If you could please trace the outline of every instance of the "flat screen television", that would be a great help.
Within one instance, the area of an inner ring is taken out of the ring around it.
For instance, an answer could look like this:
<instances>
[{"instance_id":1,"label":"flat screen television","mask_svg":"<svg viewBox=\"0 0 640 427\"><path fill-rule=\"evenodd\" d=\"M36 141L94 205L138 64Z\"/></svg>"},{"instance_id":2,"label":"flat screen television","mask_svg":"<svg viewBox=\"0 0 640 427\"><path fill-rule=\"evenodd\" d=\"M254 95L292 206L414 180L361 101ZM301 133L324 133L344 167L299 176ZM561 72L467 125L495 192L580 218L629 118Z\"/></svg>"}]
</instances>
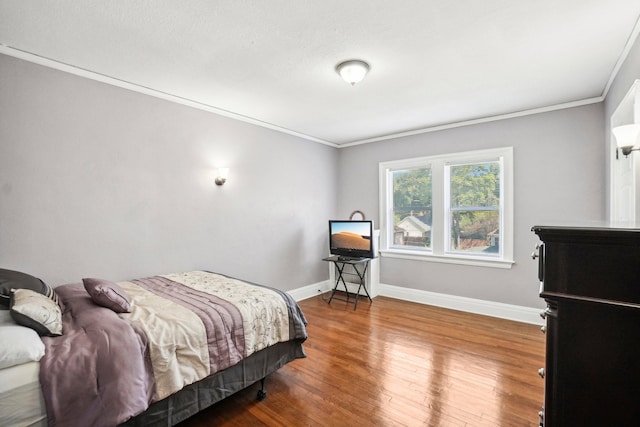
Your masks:
<instances>
[{"instance_id":1,"label":"flat screen television","mask_svg":"<svg viewBox=\"0 0 640 427\"><path fill-rule=\"evenodd\" d=\"M339 257L352 259L359 258L374 258L375 254L374 250L373 231L373 221L365 220L329 220L329 239L330 253Z\"/></svg>"}]
</instances>

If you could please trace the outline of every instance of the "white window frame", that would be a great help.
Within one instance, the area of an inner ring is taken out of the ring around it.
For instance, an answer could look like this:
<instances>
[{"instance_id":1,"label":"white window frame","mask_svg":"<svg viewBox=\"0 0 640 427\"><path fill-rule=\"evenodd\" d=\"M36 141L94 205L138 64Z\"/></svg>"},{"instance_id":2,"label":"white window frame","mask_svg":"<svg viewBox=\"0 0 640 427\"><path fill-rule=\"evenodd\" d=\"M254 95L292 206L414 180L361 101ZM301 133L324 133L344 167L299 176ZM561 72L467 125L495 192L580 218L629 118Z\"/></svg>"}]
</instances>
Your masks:
<instances>
[{"instance_id":1,"label":"white window frame","mask_svg":"<svg viewBox=\"0 0 640 427\"><path fill-rule=\"evenodd\" d=\"M513 225L513 147L498 148L383 162L379 163L380 241L380 256L424 261L450 263L499 268L511 268L513 261L514 230ZM448 250L450 237L448 219L449 215L449 188L447 168L452 165L489 162L497 161L501 162L500 229L500 250L498 254L466 253ZM392 176L394 171L419 168L430 167L432 179L432 220L431 249L393 246L393 211Z\"/></svg>"}]
</instances>

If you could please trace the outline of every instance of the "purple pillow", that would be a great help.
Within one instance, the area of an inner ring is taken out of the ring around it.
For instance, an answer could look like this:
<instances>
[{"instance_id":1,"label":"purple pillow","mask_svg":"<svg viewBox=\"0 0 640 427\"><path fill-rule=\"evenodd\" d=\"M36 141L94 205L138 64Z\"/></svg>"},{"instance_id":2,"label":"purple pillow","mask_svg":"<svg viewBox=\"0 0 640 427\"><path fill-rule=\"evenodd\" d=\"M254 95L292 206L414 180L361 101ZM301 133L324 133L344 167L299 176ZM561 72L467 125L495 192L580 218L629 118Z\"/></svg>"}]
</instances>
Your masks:
<instances>
[{"instance_id":1,"label":"purple pillow","mask_svg":"<svg viewBox=\"0 0 640 427\"><path fill-rule=\"evenodd\" d=\"M130 303L128 297L124 291L120 286L113 282L106 280L94 278L82 278L84 286L94 303L112 310L117 313L130 312L131 310Z\"/></svg>"}]
</instances>

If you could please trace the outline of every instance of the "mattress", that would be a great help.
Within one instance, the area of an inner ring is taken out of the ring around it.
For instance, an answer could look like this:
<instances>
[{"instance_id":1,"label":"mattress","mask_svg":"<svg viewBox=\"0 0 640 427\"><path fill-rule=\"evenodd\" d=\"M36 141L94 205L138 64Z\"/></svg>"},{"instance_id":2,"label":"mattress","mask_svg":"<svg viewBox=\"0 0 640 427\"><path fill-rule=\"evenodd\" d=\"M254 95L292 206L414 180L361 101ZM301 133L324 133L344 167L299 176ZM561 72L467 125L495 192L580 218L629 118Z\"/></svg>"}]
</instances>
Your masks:
<instances>
[{"instance_id":1,"label":"mattress","mask_svg":"<svg viewBox=\"0 0 640 427\"><path fill-rule=\"evenodd\" d=\"M46 411L39 380L39 362L30 362L5 368L0 370L0 427L47 426Z\"/></svg>"}]
</instances>

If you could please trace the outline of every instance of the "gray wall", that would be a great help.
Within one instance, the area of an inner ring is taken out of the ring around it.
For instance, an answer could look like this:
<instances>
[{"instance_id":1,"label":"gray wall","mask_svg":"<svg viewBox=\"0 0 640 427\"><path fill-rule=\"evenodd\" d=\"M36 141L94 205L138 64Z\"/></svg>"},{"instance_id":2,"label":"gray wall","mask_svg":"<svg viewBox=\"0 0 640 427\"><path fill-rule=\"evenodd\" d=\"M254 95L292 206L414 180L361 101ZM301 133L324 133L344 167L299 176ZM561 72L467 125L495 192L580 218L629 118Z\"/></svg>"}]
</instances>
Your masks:
<instances>
[{"instance_id":1,"label":"gray wall","mask_svg":"<svg viewBox=\"0 0 640 427\"><path fill-rule=\"evenodd\" d=\"M608 118L635 79L640 77L640 44L637 40L604 103L434 132L337 150L279 133L0 55L0 266L31 272L54 284L75 281L88 274L119 280L149 274L199 268L211 269L288 290L327 279L327 267L317 260L326 254L326 218L344 218L357 208L378 223L378 162L397 159L513 145L515 160L515 265L509 270L382 258L381 281L386 284L531 307L543 306L537 295L536 265L529 257L536 240L529 227L536 224L602 220L606 217L608 170L607 150ZM213 167L220 162L232 167L228 183L221 188L212 184Z\"/></svg>"},{"instance_id":2,"label":"gray wall","mask_svg":"<svg viewBox=\"0 0 640 427\"><path fill-rule=\"evenodd\" d=\"M288 290L324 280L328 275L326 266L319 259L327 254L326 220L336 214L337 150L284 134L26 62L0 54L0 267L29 272L54 285L78 281L87 275L122 280L151 274L199 269L208 269ZM213 168L218 164L231 167L228 183L220 188L213 183Z\"/></svg>"},{"instance_id":3,"label":"gray wall","mask_svg":"<svg viewBox=\"0 0 640 427\"><path fill-rule=\"evenodd\" d=\"M379 223L378 162L423 156L509 146L514 146L515 230L514 258L516 264L509 270L387 258L382 258L380 264L381 283L433 292L530 307L543 307L538 295L537 264L529 257L538 239L530 230L533 225L568 223L575 221L602 221L605 216L605 165L602 148L604 139L603 104L598 104L456 128L341 149L339 158L340 186L338 203L340 215L344 217L353 209L359 209Z\"/></svg>"}]
</instances>

